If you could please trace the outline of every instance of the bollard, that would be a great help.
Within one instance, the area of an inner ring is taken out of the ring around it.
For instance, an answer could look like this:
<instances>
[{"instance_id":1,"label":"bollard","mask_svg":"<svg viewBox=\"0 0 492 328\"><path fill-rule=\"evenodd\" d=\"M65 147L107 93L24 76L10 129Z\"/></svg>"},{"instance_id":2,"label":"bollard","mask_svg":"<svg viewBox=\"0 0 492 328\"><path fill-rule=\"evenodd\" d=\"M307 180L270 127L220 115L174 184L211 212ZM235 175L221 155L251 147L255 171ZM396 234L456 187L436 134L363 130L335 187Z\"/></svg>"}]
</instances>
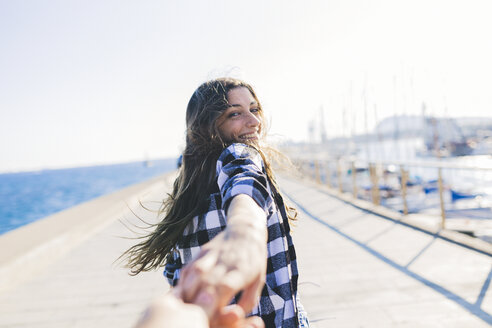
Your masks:
<instances>
[{"instance_id":1,"label":"bollard","mask_svg":"<svg viewBox=\"0 0 492 328\"><path fill-rule=\"evenodd\" d=\"M403 166L400 166L401 178L401 189L403 205L403 215L408 215L407 193L407 187L408 175L408 171L406 171Z\"/></svg>"},{"instance_id":2,"label":"bollard","mask_svg":"<svg viewBox=\"0 0 492 328\"><path fill-rule=\"evenodd\" d=\"M444 229L445 229L445 221L446 220L445 209L443 192L444 192L442 177L442 169L440 166L438 169L438 180L439 196L440 200L441 218L441 228Z\"/></svg>"}]
</instances>

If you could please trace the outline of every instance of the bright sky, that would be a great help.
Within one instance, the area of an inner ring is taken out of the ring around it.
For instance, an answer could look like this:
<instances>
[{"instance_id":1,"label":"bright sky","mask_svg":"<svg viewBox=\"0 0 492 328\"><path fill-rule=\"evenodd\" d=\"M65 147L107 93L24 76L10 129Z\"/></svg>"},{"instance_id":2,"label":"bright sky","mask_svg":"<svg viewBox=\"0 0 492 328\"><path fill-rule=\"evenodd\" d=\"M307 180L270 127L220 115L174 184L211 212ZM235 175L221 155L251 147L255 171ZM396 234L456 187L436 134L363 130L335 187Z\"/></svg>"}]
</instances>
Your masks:
<instances>
[{"instance_id":1,"label":"bright sky","mask_svg":"<svg viewBox=\"0 0 492 328\"><path fill-rule=\"evenodd\" d=\"M226 75L244 79L255 87L265 109L272 120L271 133L285 140L308 140L308 122L319 119L320 106L324 108L325 123L329 137L365 130L365 115L370 130L376 120L395 114L420 114L423 100L427 105L427 112L439 116L492 116L492 21L490 17L492 3L488 0L371 0L268 1L260 0L239 1L157 0L147 1L109 0L74 1L0 0L0 171L5 171L94 164L177 156L184 143L184 113L189 98L198 85L208 79Z\"/></svg>"}]
</instances>

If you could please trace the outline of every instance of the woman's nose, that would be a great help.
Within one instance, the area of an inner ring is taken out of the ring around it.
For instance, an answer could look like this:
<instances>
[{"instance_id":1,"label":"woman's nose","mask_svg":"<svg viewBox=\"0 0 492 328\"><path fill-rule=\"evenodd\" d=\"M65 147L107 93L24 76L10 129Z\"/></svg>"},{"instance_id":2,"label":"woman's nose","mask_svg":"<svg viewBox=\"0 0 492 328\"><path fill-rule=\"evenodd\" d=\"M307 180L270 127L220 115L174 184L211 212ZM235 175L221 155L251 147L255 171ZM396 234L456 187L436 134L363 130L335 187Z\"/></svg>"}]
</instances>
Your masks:
<instances>
[{"instance_id":1,"label":"woman's nose","mask_svg":"<svg viewBox=\"0 0 492 328\"><path fill-rule=\"evenodd\" d=\"M261 123L260 118L256 115L254 113L250 113L248 117L248 126L255 127L260 125Z\"/></svg>"}]
</instances>

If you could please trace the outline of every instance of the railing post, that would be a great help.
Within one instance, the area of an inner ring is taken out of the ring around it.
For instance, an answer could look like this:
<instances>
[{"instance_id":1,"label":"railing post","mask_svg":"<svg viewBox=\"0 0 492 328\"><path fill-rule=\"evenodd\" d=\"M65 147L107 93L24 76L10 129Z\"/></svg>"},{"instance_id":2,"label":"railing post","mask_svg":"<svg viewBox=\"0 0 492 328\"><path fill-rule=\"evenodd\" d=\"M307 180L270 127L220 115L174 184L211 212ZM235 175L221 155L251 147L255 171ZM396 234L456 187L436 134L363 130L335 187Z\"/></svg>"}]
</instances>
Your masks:
<instances>
[{"instance_id":1,"label":"railing post","mask_svg":"<svg viewBox=\"0 0 492 328\"><path fill-rule=\"evenodd\" d=\"M321 183L320 174L319 162L320 161L316 160L314 162L314 168L315 180L317 183Z\"/></svg>"},{"instance_id":2,"label":"railing post","mask_svg":"<svg viewBox=\"0 0 492 328\"><path fill-rule=\"evenodd\" d=\"M341 172L341 165L340 160L337 160L337 176L338 188L340 193L343 193L342 183Z\"/></svg>"},{"instance_id":3,"label":"railing post","mask_svg":"<svg viewBox=\"0 0 492 328\"><path fill-rule=\"evenodd\" d=\"M379 188L378 176L375 164L369 164L371 182L372 182L371 189L372 193L372 197L373 203L376 205L380 205Z\"/></svg>"},{"instance_id":4,"label":"railing post","mask_svg":"<svg viewBox=\"0 0 492 328\"><path fill-rule=\"evenodd\" d=\"M325 162L325 173L326 183L330 189L331 188L333 187L333 186L331 182L331 173L330 164L327 160L327 162Z\"/></svg>"},{"instance_id":5,"label":"railing post","mask_svg":"<svg viewBox=\"0 0 492 328\"><path fill-rule=\"evenodd\" d=\"M351 166L352 175L353 191L353 197L356 198L357 198L358 193L357 188L357 183L356 170L355 161L352 161Z\"/></svg>"},{"instance_id":6,"label":"railing post","mask_svg":"<svg viewBox=\"0 0 492 328\"><path fill-rule=\"evenodd\" d=\"M400 165L401 183L401 190L403 205L403 213L404 215L408 215L407 193L407 192L408 172L404 169L403 164L401 167Z\"/></svg>"},{"instance_id":7,"label":"railing post","mask_svg":"<svg viewBox=\"0 0 492 328\"><path fill-rule=\"evenodd\" d=\"M438 180L439 196L440 200L441 218L441 228L444 229L445 229L445 221L446 220L445 209L443 192L444 192L442 177L442 169L440 166L438 169Z\"/></svg>"},{"instance_id":8,"label":"railing post","mask_svg":"<svg viewBox=\"0 0 492 328\"><path fill-rule=\"evenodd\" d=\"M301 171L304 177L307 177L309 173L309 162L305 160L302 160L300 161L301 165L300 164Z\"/></svg>"}]
</instances>

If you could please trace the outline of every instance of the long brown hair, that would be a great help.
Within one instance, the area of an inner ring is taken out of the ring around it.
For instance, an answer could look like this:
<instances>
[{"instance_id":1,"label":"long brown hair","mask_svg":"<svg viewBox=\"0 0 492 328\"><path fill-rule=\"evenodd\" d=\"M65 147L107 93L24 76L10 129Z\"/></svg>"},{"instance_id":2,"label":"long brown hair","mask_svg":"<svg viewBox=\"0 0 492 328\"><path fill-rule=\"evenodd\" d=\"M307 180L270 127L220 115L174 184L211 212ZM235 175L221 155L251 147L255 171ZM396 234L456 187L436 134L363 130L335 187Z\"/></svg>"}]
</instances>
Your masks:
<instances>
[{"instance_id":1,"label":"long brown hair","mask_svg":"<svg viewBox=\"0 0 492 328\"><path fill-rule=\"evenodd\" d=\"M227 98L228 91L242 86L248 89L258 104L261 123L260 136L264 137L266 133L266 123L260 103L252 87L248 84L240 80L231 78L220 78L203 83L196 89L188 103L186 115L186 145L182 157L182 163L171 194L164 200L160 212L163 218L159 223L150 226L155 227L154 231L141 237L144 240L130 248L121 256L128 258L128 266L131 270L130 274L135 275L141 272L157 268L166 263L167 256L171 253L186 227L196 215L205 212L210 189L216 178L216 163L222 151L227 145L220 136L217 124L217 120L229 106ZM276 184L270 162L261 149L257 148L263 158L267 175L276 190L279 190ZM289 218L294 220L297 213L288 207Z\"/></svg>"}]
</instances>

